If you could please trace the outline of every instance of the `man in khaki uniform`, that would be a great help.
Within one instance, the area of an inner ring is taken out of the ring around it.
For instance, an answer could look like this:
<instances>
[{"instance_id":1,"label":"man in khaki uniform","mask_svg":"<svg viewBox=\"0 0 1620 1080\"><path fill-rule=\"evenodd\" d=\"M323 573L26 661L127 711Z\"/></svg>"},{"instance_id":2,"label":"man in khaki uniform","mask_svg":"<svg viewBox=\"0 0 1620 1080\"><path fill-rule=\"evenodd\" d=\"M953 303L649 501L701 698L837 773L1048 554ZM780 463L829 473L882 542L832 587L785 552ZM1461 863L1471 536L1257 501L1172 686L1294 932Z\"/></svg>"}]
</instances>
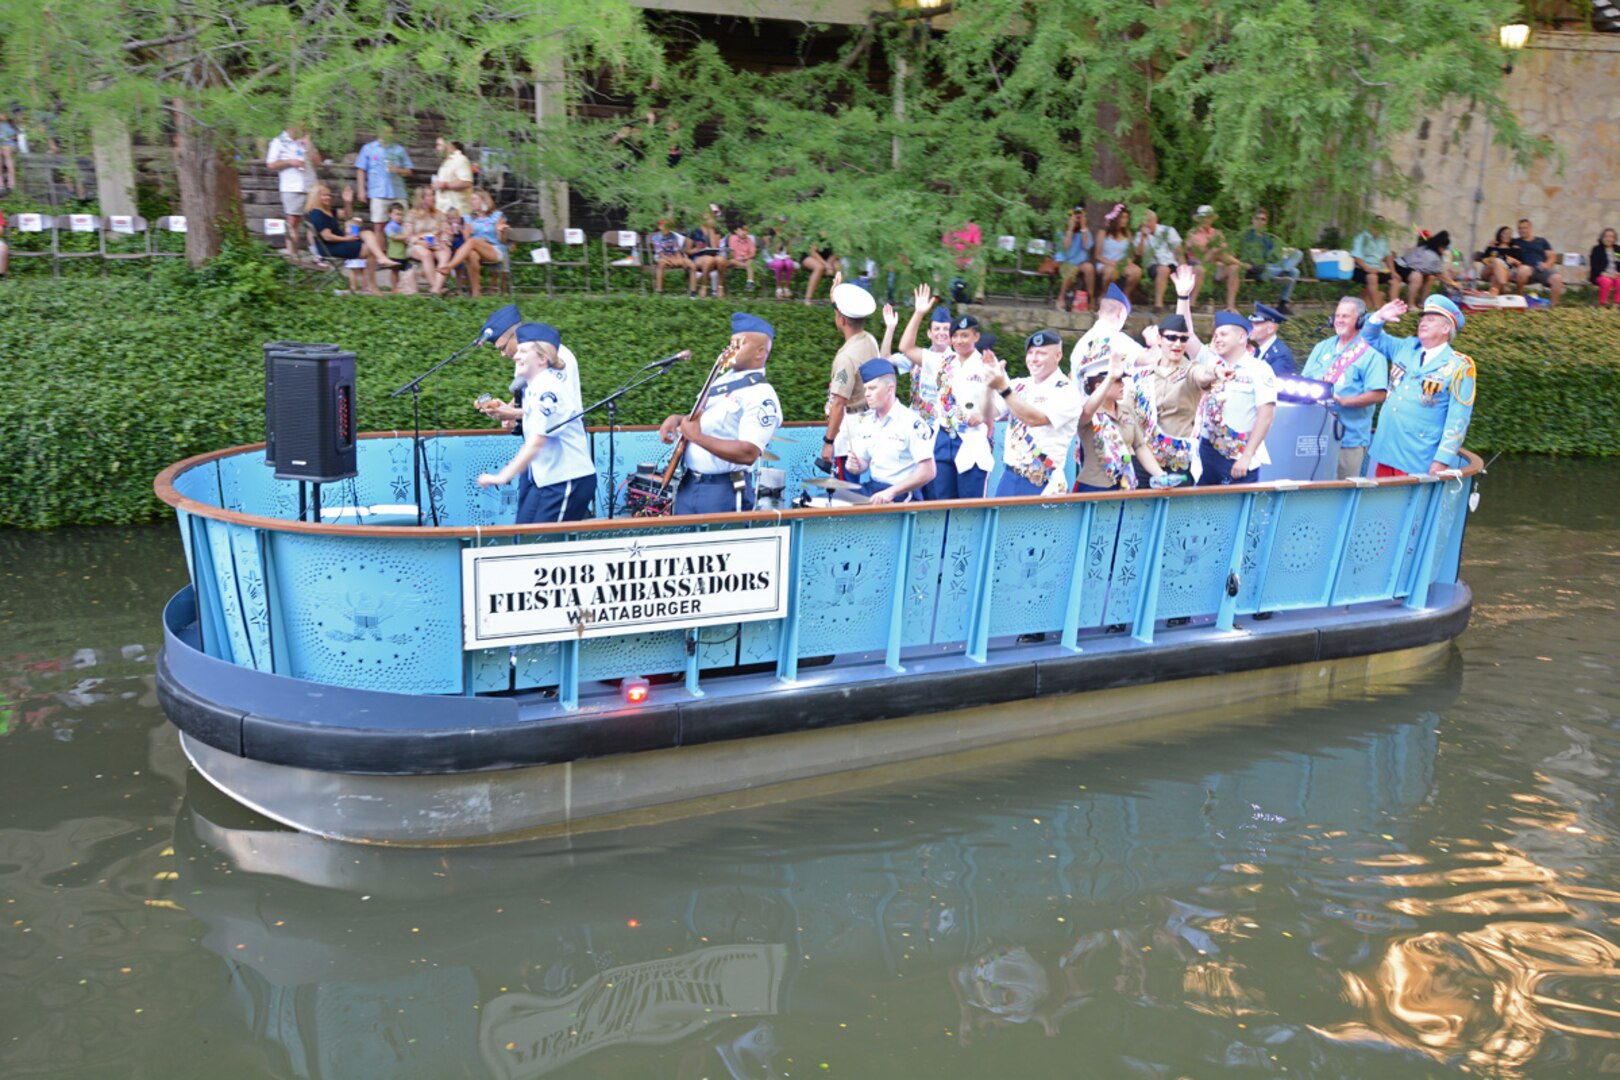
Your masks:
<instances>
[{"instance_id":1,"label":"man in khaki uniform","mask_svg":"<svg viewBox=\"0 0 1620 1080\"><path fill-rule=\"evenodd\" d=\"M845 461L849 452L851 433L845 419L867 413L868 405L860 369L868 361L879 356L878 342L865 328L866 319L876 310L875 298L858 284L835 282L831 293L835 325L844 336L844 342L833 360L826 407L827 427L817 465L824 471L832 472L836 462L837 476L845 479Z\"/></svg>"}]
</instances>

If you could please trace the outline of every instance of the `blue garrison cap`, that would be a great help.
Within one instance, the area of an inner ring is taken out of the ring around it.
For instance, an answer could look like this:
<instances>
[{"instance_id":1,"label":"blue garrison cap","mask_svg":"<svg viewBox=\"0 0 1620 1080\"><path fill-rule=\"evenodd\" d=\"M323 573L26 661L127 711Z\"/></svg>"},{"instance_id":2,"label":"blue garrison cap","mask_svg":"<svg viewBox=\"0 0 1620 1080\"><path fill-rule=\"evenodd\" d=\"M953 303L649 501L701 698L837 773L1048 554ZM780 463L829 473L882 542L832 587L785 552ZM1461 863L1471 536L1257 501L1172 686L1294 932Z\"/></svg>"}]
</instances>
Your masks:
<instances>
[{"instance_id":1,"label":"blue garrison cap","mask_svg":"<svg viewBox=\"0 0 1620 1080\"><path fill-rule=\"evenodd\" d=\"M978 349L982 352L993 351L998 339L996 334L986 332L981 334L977 344Z\"/></svg>"},{"instance_id":2,"label":"blue garrison cap","mask_svg":"<svg viewBox=\"0 0 1620 1080\"><path fill-rule=\"evenodd\" d=\"M522 319L516 304L509 304L498 309L487 319L481 331L481 338L486 341L493 341L521 323Z\"/></svg>"},{"instance_id":3,"label":"blue garrison cap","mask_svg":"<svg viewBox=\"0 0 1620 1080\"><path fill-rule=\"evenodd\" d=\"M524 323L518 326L517 339L520 343L535 342L546 342L557 348L561 344L560 333L555 327L544 323Z\"/></svg>"},{"instance_id":4,"label":"blue garrison cap","mask_svg":"<svg viewBox=\"0 0 1620 1080\"><path fill-rule=\"evenodd\" d=\"M1461 330L1465 321L1464 316L1459 307L1450 299L1440 294L1430 296L1425 302L1423 308L1423 313L1434 313L1444 315L1452 321L1454 333Z\"/></svg>"},{"instance_id":5,"label":"blue garrison cap","mask_svg":"<svg viewBox=\"0 0 1620 1080\"><path fill-rule=\"evenodd\" d=\"M1223 326L1233 326L1242 330L1246 336L1251 332L1251 323L1241 315L1231 311L1221 311L1216 314L1214 321L1214 326L1217 330Z\"/></svg>"},{"instance_id":6,"label":"blue garrison cap","mask_svg":"<svg viewBox=\"0 0 1620 1080\"><path fill-rule=\"evenodd\" d=\"M1057 331L1050 329L1043 329L1029 336L1026 342L1026 350L1043 346L1054 345L1060 346L1063 344L1061 336Z\"/></svg>"},{"instance_id":7,"label":"blue garrison cap","mask_svg":"<svg viewBox=\"0 0 1620 1080\"><path fill-rule=\"evenodd\" d=\"M885 358L875 358L860 365L859 374L864 383L886 376L897 377L897 372L893 363Z\"/></svg>"},{"instance_id":8,"label":"blue garrison cap","mask_svg":"<svg viewBox=\"0 0 1620 1080\"><path fill-rule=\"evenodd\" d=\"M951 325L952 331L957 331L971 329L978 329L979 325L979 321L972 314L963 314L955 319Z\"/></svg>"},{"instance_id":9,"label":"blue garrison cap","mask_svg":"<svg viewBox=\"0 0 1620 1080\"><path fill-rule=\"evenodd\" d=\"M1260 302L1256 302L1250 318L1251 323L1262 321L1270 322L1279 325L1287 320L1287 317L1278 310Z\"/></svg>"},{"instance_id":10,"label":"blue garrison cap","mask_svg":"<svg viewBox=\"0 0 1620 1080\"><path fill-rule=\"evenodd\" d=\"M1131 306L1126 294L1119 288L1117 284L1110 284L1106 293L1104 299L1117 301L1125 307L1127 314L1131 311Z\"/></svg>"},{"instance_id":11,"label":"blue garrison cap","mask_svg":"<svg viewBox=\"0 0 1620 1080\"><path fill-rule=\"evenodd\" d=\"M761 333L774 340L774 327L768 322L758 316L742 312L734 312L731 317L731 328L733 333Z\"/></svg>"},{"instance_id":12,"label":"blue garrison cap","mask_svg":"<svg viewBox=\"0 0 1620 1080\"><path fill-rule=\"evenodd\" d=\"M934 309L930 317L930 323L948 323L952 322L952 316L948 305L940 304Z\"/></svg>"}]
</instances>

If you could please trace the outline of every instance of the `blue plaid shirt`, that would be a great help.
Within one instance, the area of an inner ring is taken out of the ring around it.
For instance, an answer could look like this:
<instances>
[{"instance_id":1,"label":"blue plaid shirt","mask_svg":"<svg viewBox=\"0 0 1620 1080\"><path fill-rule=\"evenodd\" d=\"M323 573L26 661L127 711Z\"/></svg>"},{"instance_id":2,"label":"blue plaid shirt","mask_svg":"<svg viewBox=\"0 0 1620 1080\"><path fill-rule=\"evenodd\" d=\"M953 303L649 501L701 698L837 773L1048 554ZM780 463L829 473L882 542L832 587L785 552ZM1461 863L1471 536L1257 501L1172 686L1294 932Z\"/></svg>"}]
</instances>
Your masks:
<instances>
[{"instance_id":1,"label":"blue plaid shirt","mask_svg":"<svg viewBox=\"0 0 1620 1080\"><path fill-rule=\"evenodd\" d=\"M379 141L373 140L362 148L355 163L356 171L364 170L366 177L366 198L371 199L385 199L404 200L406 196L404 179L390 172L388 166L415 168L407 152L400 144L384 147Z\"/></svg>"}]
</instances>

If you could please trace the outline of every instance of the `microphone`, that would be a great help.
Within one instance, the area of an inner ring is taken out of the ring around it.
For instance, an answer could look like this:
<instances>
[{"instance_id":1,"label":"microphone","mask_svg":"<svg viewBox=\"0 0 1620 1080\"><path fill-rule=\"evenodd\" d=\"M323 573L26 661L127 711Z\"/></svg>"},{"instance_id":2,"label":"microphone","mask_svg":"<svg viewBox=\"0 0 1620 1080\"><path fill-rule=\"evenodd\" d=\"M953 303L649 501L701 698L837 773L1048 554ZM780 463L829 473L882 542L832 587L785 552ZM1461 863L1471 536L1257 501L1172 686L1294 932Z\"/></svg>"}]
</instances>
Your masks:
<instances>
[{"instance_id":1,"label":"microphone","mask_svg":"<svg viewBox=\"0 0 1620 1080\"><path fill-rule=\"evenodd\" d=\"M683 350L654 362L653 366L658 366L667 367L676 362L690 359L692 354L690 350Z\"/></svg>"}]
</instances>

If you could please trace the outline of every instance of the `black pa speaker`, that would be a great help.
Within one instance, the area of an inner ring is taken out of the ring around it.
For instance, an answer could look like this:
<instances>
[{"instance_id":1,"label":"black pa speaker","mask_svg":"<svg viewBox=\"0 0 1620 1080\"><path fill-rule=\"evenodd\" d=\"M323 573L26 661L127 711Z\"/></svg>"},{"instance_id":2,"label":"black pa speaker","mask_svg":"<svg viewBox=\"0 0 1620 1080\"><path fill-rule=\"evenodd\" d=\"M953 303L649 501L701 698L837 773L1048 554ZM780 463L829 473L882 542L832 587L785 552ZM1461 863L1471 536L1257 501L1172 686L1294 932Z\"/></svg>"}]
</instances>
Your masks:
<instances>
[{"instance_id":1,"label":"black pa speaker","mask_svg":"<svg viewBox=\"0 0 1620 1080\"><path fill-rule=\"evenodd\" d=\"M273 357L280 354L293 353L335 354L341 352L341 348L334 344L277 341L263 345L265 372L265 465L273 467L276 463L276 447L274 413L274 372Z\"/></svg>"},{"instance_id":2,"label":"black pa speaker","mask_svg":"<svg viewBox=\"0 0 1620 1080\"><path fill-rule=\"evenodd\" d=\"M355 355L349 352L283 352L270 359L274 406L273 421L266 435L276 448L275 478L326 483L357 475L355 400Z\"/></svg>"}]
</instances>

